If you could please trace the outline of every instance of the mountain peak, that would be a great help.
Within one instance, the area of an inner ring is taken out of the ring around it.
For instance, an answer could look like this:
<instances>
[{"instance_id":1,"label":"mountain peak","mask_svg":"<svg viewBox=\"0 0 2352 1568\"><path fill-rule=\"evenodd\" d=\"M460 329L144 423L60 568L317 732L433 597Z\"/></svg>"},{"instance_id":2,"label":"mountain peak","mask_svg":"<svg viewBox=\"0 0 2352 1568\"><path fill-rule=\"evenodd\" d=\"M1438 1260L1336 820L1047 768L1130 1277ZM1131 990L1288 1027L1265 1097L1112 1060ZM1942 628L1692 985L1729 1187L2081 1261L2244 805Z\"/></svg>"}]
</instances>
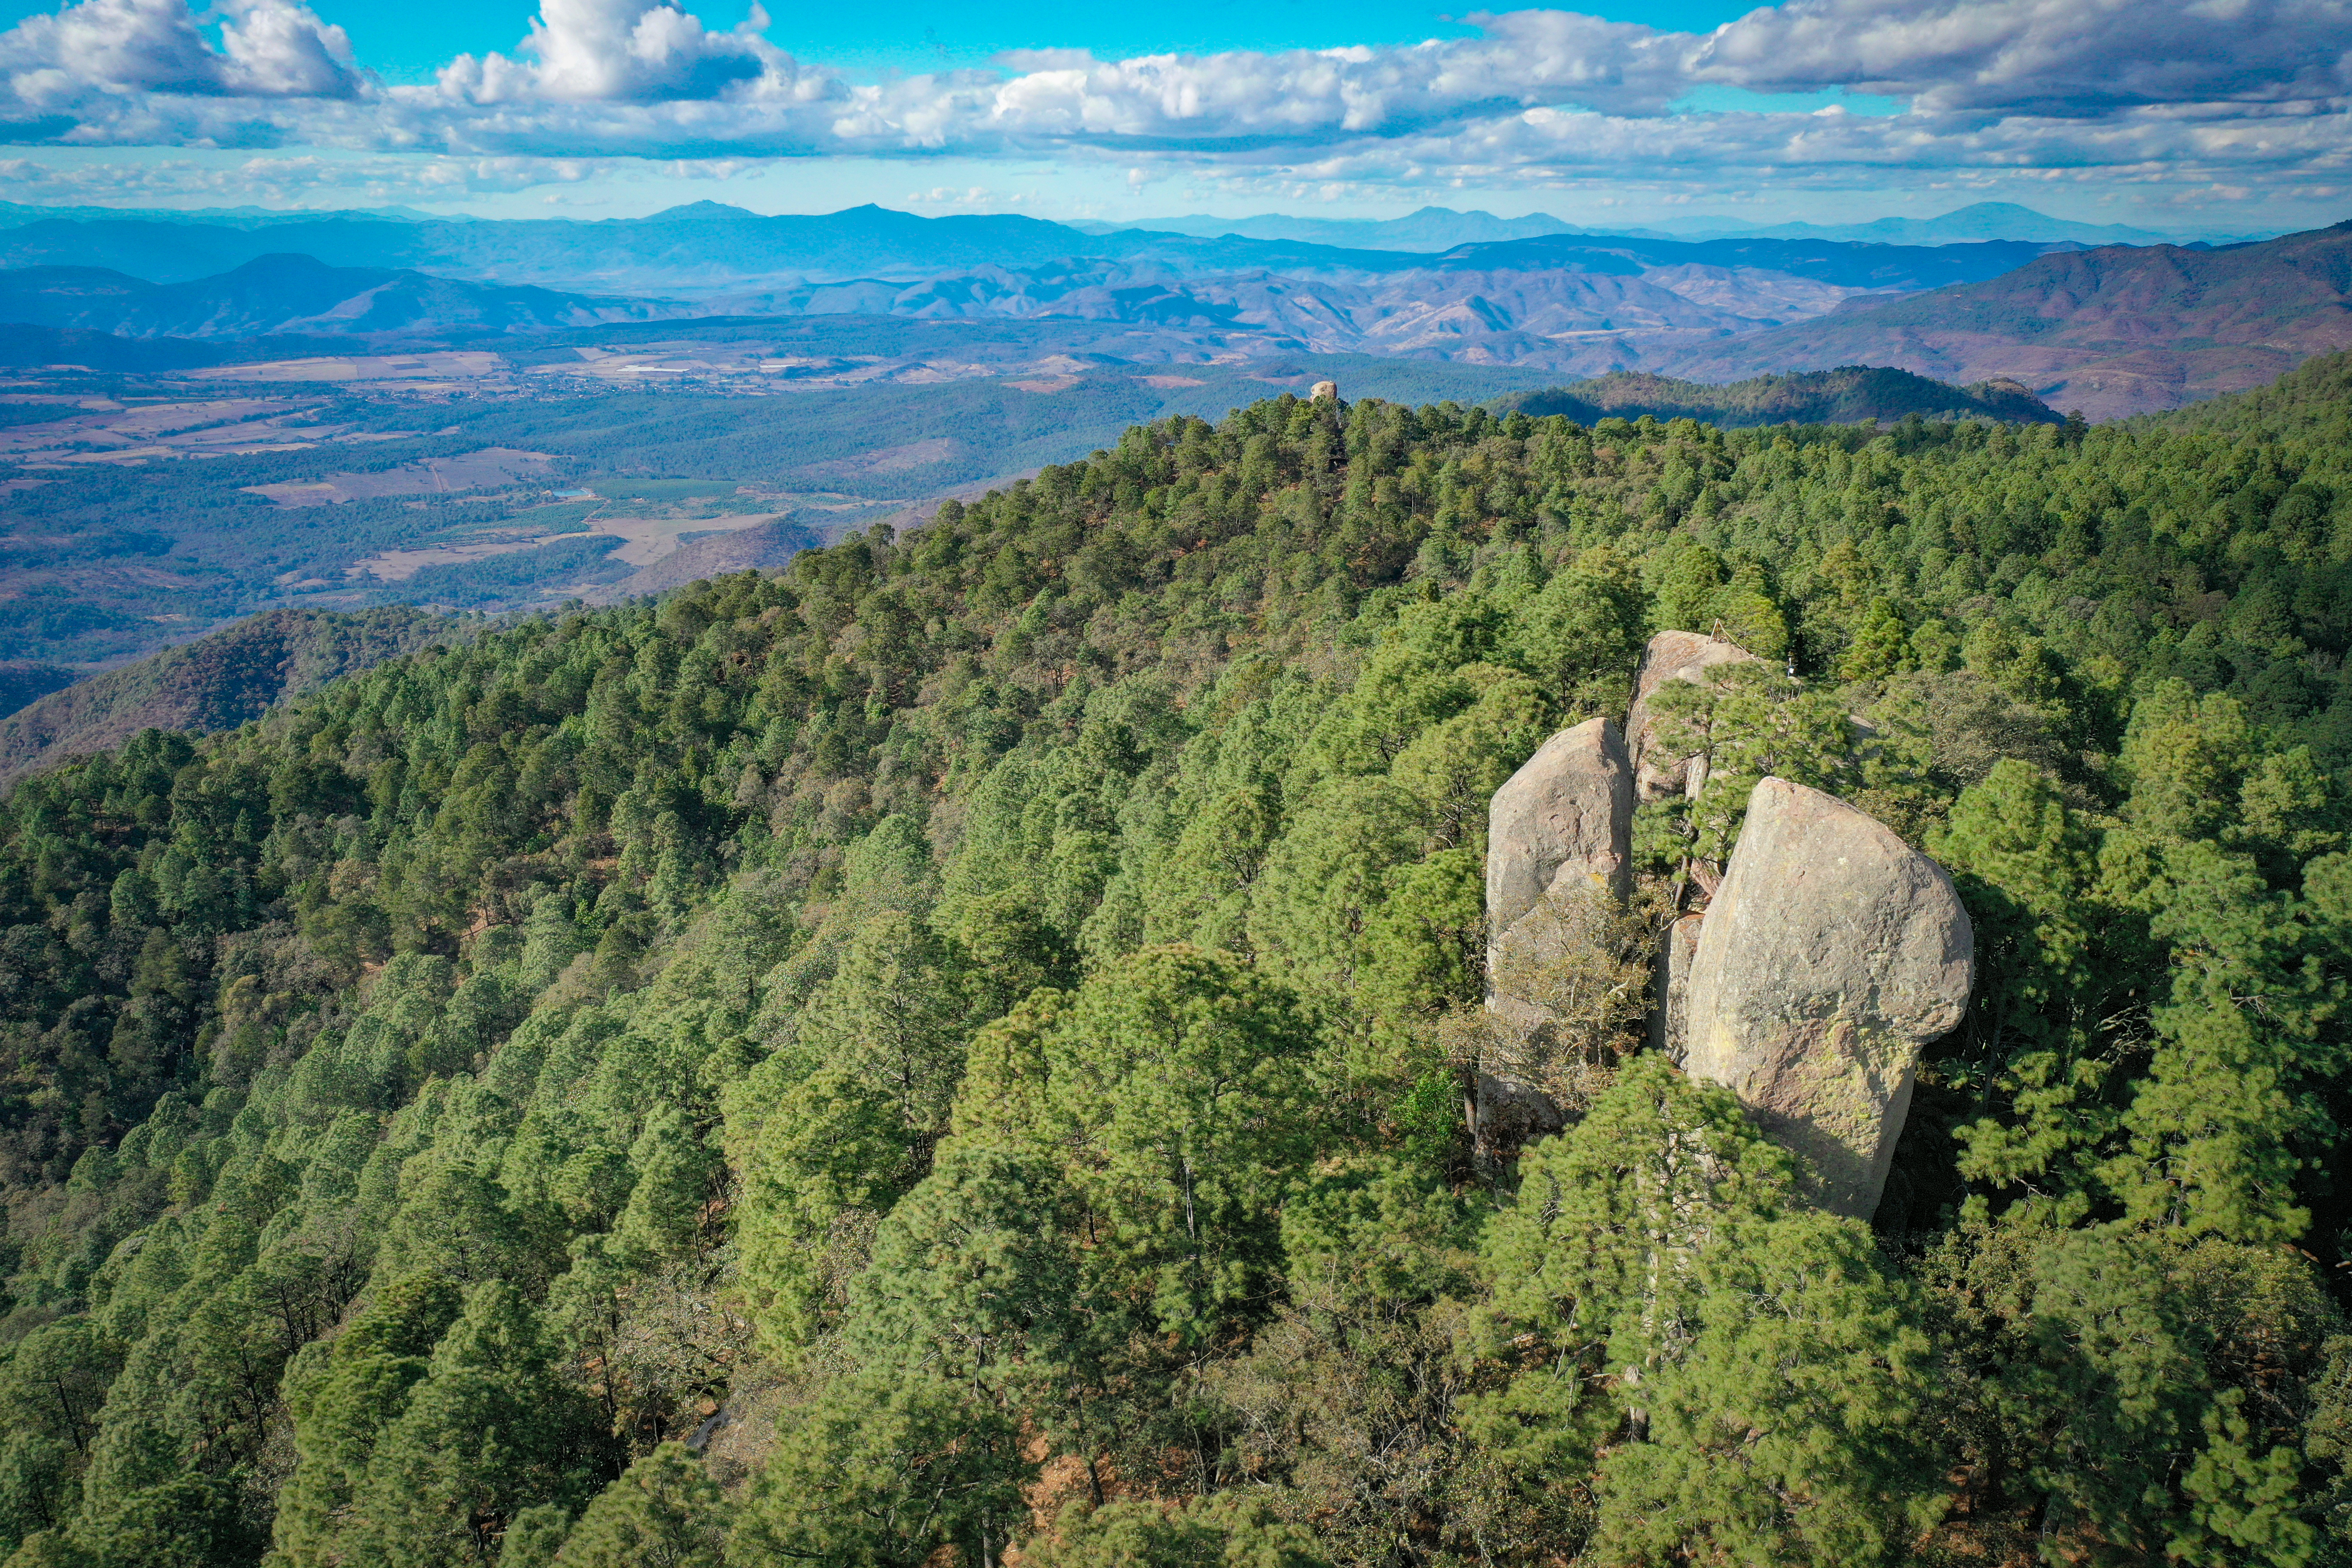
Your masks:
<instances>
[{"instance_id":1,"label":"mountain peak","mask_svg":"<svg viewBox=\"0 0 2352 1568\"><path fill-rule=\"evenodd\" d=\"M651 216L651 220L736 221L757 218L763 216L740 207L705 199L662 210Z\"/></svg>"},{"instance_id":2,"label":"mountain peak","mask_svg":"<svg viewBox=\"0 0 2352 1568\"><path fill-rule=\"evenodd\" d=\"M268 252L230 269L228 276L309 274L338 270L353 270L334 268L316 257L304 252Z\"/></svg>"}]
</instances>

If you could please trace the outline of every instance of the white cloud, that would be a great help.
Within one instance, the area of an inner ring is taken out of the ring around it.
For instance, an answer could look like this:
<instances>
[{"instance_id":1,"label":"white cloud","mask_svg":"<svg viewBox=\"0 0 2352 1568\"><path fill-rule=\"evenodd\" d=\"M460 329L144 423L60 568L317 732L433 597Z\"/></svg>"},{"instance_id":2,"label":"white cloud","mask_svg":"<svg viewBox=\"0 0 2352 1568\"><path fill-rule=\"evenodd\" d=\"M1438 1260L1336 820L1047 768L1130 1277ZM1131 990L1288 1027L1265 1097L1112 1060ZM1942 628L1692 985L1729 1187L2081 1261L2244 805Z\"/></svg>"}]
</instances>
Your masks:
<instances>
[{"instance_id":1,"label":"white cloud","mask_svg":"<svg viewBox=\"0 0 2352 1568\"><path fill-rule=\"evenodd\" d=\"M345 37L293 0L228 0L215 48L184 0L83 0L0 34L0 134L26 143L301 148L430 155L456 167L625 158L932 157L1094 159L1136 184L1192 174L1289 188L1650 181L1661 198L1769 184L1832 187L2045 177L2263 193L2339 188L2352 165L2352 0L1790 0L1703 35L1664 32L1560 10L1476 15L1476 35L1411 46L1102 59L1073 48L1009 55L994 68L858 81L791 56L767 39L765 13L719 32L667 0L548 0L512 55L459 56L429 88L382 88L356 69ZM1668 106L1706 82L1780 93L1846 89L1903 100L1906 113L1671 113Z\"/></svg>"},{"instance_id":2,"label":"white cloud","mask_svg":"<svg viewBox=\"0 0 2352 1568\"><path fill-rule=\"evenodd\" d=\"M535 58L521 64L494 52L482 59L461 55L440 73L443 92L478 104L540 99L560 102L629 102L710 99L772 75L791 77L793 62L761 37L769 18L757 5L745 26L732 32L712 34L694 16L675 5L627 0L544 0L521 48Z\"/></svg>"},{"instance_id":3,"label":"white cloud","mask_svg":"<svg viewBox=\"0 0 2352 1568\"><path fill-rule=\"evenodd\" d=\"M1790 0L1788 5L1757 11L1716 31L1690 58L1695 77L1767 90L1806 90L1835 86L1911 98L1927 110L2021 111L2053 117L2090 117L2117 107L2188 102L2270 102L2336 98L2352 91L2352 7L2338 0Z\"/></svg>"},{"instance_id":4,"label":"white cloud","mask_svg":"<svg viewBox=\"0 0 2352 1568\"><path fill-rule=\"evenodd\" d=\"M222 18L223 48L215 51L204 38L184 0L83 0L53 15L33 16L0 36L0 72L17 104L38 112L71 112L99 98L121 100L143 95L269 100L351 98L361 87L344 31L321 23L307 7L286 0L232 0Z\"/></svg>"}]
</instances>

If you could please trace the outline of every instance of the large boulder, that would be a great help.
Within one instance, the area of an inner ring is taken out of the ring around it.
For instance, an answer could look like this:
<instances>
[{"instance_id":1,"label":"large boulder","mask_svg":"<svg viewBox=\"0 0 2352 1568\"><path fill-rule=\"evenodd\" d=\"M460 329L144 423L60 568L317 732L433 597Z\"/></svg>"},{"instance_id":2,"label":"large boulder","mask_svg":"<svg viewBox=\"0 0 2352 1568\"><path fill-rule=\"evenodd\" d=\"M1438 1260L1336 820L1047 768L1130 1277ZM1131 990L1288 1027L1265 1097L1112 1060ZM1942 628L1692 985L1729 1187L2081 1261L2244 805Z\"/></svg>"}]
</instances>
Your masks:
<instances>
[{"instance_id":1,"label":"large boulder","mask_svg":"<svg viewBox=\"0 0 2352 1568\"><path fill-rule=\"evenodd\" d=\"M1636 797L1644 804L1684 793L1695 782L1689 779L1689 758L1664 754L1657 743L1653 707L1655 691L1671 680L1699 681L1707 669L1723 665L1762 662L1732 642L1698 633L1666 630L1650 639L1637 671L1634 699L1625 729L1635 773Z\"/></svg>"},{"instance_id":2,"label":"large boulder","mask_svg":"<svg viewBox=\"0 0 2352 1568\"><path fill-rule=\"evenodd\" d=\"M1799 1155L1807 1194L1826 1208L1865 1220L1875 1211L1909 1105L1921 1046L1954 1029L1964 1013L1972 979L1973 941L1969 920L1943 869L1859 809L1822 792L1768 776L1753 791L1738 846L1700 929L1687 984L1685 1070L1733 1089L1767 1133Z\"/></svg>"},{"instance_id":3,"label":"large boulder","mask_svg":"<svg viewBox=\"0 0 2352 1568\"><path fill-rule=\"evenodd\" d=\"M1603 887L1615 899L1626 895L1631 876L1632 772L1622 736L1612 721L1600 717L1555 734L1496 791L1490 803L1486 872L1486 908L1490 937L1497 941L1541 901L1561 878Z\"/></svg>"},{"instance_id":4,"label":"large boulder","mask_svg":"<svg viewBox=\"0 0 2352 1568\"><path fill-rule=\"evenodd\" d=\"M1471 1111L1475 1138L1482 1152L1494 1158L1563 1126L1566 1115L1548 1092L1557 1017L1544 1000L1560 973L1606 946L1609 925L1630 889L1633 773L1621 733L1612 721L1601 717L1555 734L1497 791L1490 803L1486 879L1488 1004L1496 1030L1481 1065Z\"/></svg>"}]
</instances>

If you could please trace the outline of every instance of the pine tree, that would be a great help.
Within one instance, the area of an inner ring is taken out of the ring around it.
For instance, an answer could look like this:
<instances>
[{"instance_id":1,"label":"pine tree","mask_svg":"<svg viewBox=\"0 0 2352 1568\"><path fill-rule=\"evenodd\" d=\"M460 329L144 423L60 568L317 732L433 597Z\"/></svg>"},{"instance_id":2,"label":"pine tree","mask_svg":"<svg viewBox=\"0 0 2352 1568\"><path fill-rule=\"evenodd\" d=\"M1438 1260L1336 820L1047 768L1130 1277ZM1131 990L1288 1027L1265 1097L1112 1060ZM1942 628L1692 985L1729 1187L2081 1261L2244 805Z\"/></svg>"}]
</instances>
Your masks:
<instances>
[{"instance_id":1,"label":"pine tree","mask_svg":"<svg viewBox=\"0 0 2352 1568\"><path fill-rule=\"evenodd\" d=\"M557 1568L722 1568L730 1510L727 1502L702 1466L681 1444L661 1443L593 1499L552 1560Z\"/></svg>"},{"instance_id":2,"label":"pine tree","mask_svg":"<svg viewBox=\"0 0 2352 1568\"><path fill-rule=\"evenodd\" d=\"M1470 1405L1486 1441L1557 1484L1591 1487L1598 1500L1596 1549L1605 1556L1647 1562L1696 1553L1758 1563L1891 1563L1905 1553L1942 1507L1934 1456L1916 1447L1931 1354L1906 1292L1888 1277L1864 1226L1798 1207L1788 1156L1761 1141L1727 1090L1686 1083L1655 1055L1635 1057L1580 1124L1524 1155L1518 1201L1496 1218L1486 1242L1498 1331L1531 1336L1542 1358L1513 1345L1519 1369L1507 1390Z\"/></svg>"},{"instance_id":3,"label":"pine tree","mask_svg":"<svg viewBox=\"0 0 2352 1568\"><path fill-rule=\"evenodd\" d=\"M355 1486L340 1551L390 1568L436 1568L450 1563L495 1563L501 1537L516 1515L534 1505L578 1506L596 1490L607 1460L607 1443L586 1395L562 1377L536 1310L508 1285L495 1281L472 1289L463 1312L435 1349L427 1369L377 1440L363 1480Z\"/></svg>"}]
</instances>

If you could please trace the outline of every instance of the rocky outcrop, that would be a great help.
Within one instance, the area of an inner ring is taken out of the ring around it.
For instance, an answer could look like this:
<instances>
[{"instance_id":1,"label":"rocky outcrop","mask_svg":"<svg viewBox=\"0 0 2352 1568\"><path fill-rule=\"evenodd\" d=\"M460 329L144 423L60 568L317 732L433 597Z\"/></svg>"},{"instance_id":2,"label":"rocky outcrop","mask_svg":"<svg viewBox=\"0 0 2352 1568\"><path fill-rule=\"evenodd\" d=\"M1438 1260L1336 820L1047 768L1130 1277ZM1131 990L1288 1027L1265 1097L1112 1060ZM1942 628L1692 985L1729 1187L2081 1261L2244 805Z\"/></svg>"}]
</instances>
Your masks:
<instances>
[{"instance_id":1,"label":"rocky outcrop","mask_svg":"<svg viewBox=\"0 0 2352 1568\"><path fill-rule=\"evenodd\" d=\"M1490 802L1486 879L1488 1004L1502 1038L1483 1065L1471 1110L1480 1149L1496 1153L1560 1128L1564 1116L1542 1089L1545 1036L1555 1016L1542 1001L1544 975L1606 937L1604 929L1630 889L1633 777L1622 734L1612 721L1601 717L1555 734L1499 789Z\"/></svg>"},{"instance_id":2,"label":"rocky outcrop","mask_svg":"<svg viewBox=\"0 0 2352 1568\"><path fill-rule=\"evenodd\" d=\"M1762 662L1735 644L1700 633L1669 631L1657 634L1649 641L1637 671L1634 700L1625 728L1635 773L1636 798L1647 803L1688 791L1694 795L1705 780L1689 778L1688 758L1664 755L1656 742L1652 698L1661 686L1672 680L1699 681L1706 670L1722 665Z\"/></svg>"},{"instance_id":3,"label":"rocky outcrop","mask_svg":"<svg viewBox=\"0 0 2352 1568\"><path fill-rule=\"evenodd\" d=\"M1962 1017L1972 977L1971 924L1944 870L1874 820L1835 796L1769 776L1754 789L1735 853L1701 926L1687 983L1686 1071L1733 1089L1766 1132L1799 1156L1808 1196L1834 1212L1866 1219L1875 1211L1909 1104L1921 1046L1952 1030Z\"/></svg>"}]
</instances>

